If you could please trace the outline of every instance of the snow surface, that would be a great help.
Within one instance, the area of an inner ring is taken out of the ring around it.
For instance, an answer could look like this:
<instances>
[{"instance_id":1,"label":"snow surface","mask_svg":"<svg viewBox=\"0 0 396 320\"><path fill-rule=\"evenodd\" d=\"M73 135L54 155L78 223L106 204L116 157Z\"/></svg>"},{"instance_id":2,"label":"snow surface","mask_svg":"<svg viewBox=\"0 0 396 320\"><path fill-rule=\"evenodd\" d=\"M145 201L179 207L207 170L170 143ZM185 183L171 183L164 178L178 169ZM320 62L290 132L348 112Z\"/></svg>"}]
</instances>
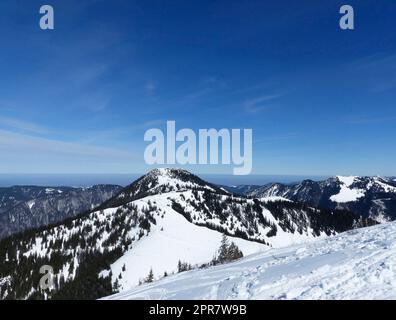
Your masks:
<instances>
[{"instance_id":1,"label":"snow surface","mask_svg":"<svg viewBox=\"0 0 396 320\"><path fill-rule=\"evenodd\" d=\"M33 199L31 202L30 200L27 204L30 210L31 210L34 205L35 205L35 201Z\"/></svg>"},{"instance_id":2,"label":"snow surface","mask_svg":"<svg viewBox=\"0 0 396 320\"><path fill-rule=\"evenodd\" d=\"M156 279L160 279L165 273L170 274L177 271L178 260L197 266L211 262L220 245L222 233L190 222L179 213L172 209L172 199L180 202L184 199L192 198L192 191L172 192L160 195L149 196L132 202L141 211L150 203L161 209L156 215L157 224L153 225L149 234L138 241L121 257L114 263L110 267L112 274L112 283L118 282L120 292L130 289L139 285L140 280L144 280L152 269ZM310 226L304 234L286 232L279 226L279 222L273 216L269 210L264 209L262 214L269 221L277 226L277 234L274 238L265 236L269 230L261 230L261 238L274 247L282 247L298 243L303 243L326 236L325 232L315 237ZM241 250L245 256L270 249L268 245L235 237L229 237ZM190 216L196 216L195 223L203 223L204 221L199 212L192 210ZM104 277L109 275L110 270L104 270L99 274ZM216 219L208 220L215 225L222 225ZM233 226L242 230L242 226L236 221ZM106 209L105 214L110 214L116 209Z\"/></svg>"},{"instance_id":3,"label":"snow surface","mask_svg":"<svg viewBox=\"0 0 396 320\"><path fill-rule=\"evenodd\" d=\"M396 193L396 187L386 184L381 178L377 177L376 179L375 177L375 183L379 185L386 193Z\"/></svg>"},{"instance_id":4,"label":"snow surface","mask_svg":"<svg viewBox=\"0 0 396 320\"><path fill-rule=\"evenodd\" d=\"M286 198L279 196L270 196L266 197L260 198L261 201L266 202L275 202L279 201L292 202L292 201Z\"/></svg>"},{"instance_id":5,"label":"snow surface","mask_svg":"<svg viewBox=\"0 0 396 320\"><path fill-rule=\"evenodd\" d=\"M106 299L252 299L396 299L396 222L393 222L368 228L350 231L336 236L308 243L279 249L269 249L263 252L246 257L236 262L220 266L186 272L167 277L159 281L108 297Z\"/></svg>"},{"instance_id":6,"label":"snow surface","mask_svg":"<svg viewBox=\"0 0 396 320\"><path fill-rule=\"evenodd\" d=\"M64 192L60 190L56 190L52 188L46 188L45 191L46 194L51 194L56 193L60 194Z\"/></svg>"},{"instance_id":7,"label":"snow surface","mask_svg":"<svg viewBox=\"0 0 396 320\"><path fill-rule=\"evenodd\" d=\"M144 237L137 242L136 245L113 264L111 266L114 282L121 272L123 278L117 280L123 290L137 286L140 280L144 280L152 267L155 278L159 279L166 272L170 274L177 271L178 260L189 263L193 265L207 263L212 260L221 243L222 233L190 223L181 215L172 209L168 200L169 194L166 195L154 196L139 200L133 202L141 208L147 207L147 201L150 201L164 210L161 214L162 218L158 219L158 224L152 227L149 236ZM235 242L245 255L259 252L263 250L268 250L268 246L257 242L247 241L239 238L229 237L230 241ZM125 264L126 270L121 271ZM107 275L106 270L102 275Z\"/></svg>"},{"instance_id":8,"label":"snow surface","mask_svg":"<svg viewBox=\"0 0 396 320\"><path fill-rule=\"evenodd\" d=\"M346 186L346 187L350 187L354 182L356 178L359 178L356 176L337 176L338 180Z\"/></svg>"},{"instance_id":9,"label":"snow surface","mask_svg":"<svg viewBox=\"0 0 396 320\"><path fill-rule=\"evenodd\" d=\"M347 177L337 176L338 180L340 181L341 185L340 184L341 189L339 193L330 197L330 200L334 202L341 203L353 202L359 199L360 198L365 196L365 190L357 189L352 189L350 188L351 186L354 182L357 177L351 176L352 177Z\"/></svg>"}]
</instances>

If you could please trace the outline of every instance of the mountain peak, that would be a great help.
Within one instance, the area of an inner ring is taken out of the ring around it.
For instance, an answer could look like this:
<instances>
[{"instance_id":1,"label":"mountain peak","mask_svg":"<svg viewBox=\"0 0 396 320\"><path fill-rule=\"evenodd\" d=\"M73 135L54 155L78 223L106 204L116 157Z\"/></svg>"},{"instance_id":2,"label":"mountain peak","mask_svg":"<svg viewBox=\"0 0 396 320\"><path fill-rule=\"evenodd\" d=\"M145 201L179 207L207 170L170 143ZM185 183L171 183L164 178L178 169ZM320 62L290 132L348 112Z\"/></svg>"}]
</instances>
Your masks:
<instances>
[{"instance_id":1,"label":"mountain peak","mask_svg":"<svg viewBox=\"0 0 396 320\"><path fill-rule=\"evenodd\" d=\"M181 175L187 175L194 176L193 174L186 170L178 168L155 168L147 173L145 176L152 176L173 177L177 177Z\"/></svg>"},{"instance_id":2,"label":"mountain peak","mask_svg":"<svg viewBox=\"0 0 396 320\"><path fill-rule=\"evenodd\" d=\"M338 181L347 186L348 186L352 185L357 178L360 178L356 176L337 176L335 177L339 180Z\"/></svg>"},{"instance_id":3,"label":"mountain peak","mask_svg":"<svg viewBox=\"0 0 396 320\"><path fill-rule=\"evenodd\" d=\"M107 207L113 207L133 201L137 199L152 195L196 189L212 191L224 194L226 192L219 188L203 180L197 176L186 170L177 168L156 168L144 175L122 190L122 192L115 197L104 204Z\"/></svg>"}]
</instances>

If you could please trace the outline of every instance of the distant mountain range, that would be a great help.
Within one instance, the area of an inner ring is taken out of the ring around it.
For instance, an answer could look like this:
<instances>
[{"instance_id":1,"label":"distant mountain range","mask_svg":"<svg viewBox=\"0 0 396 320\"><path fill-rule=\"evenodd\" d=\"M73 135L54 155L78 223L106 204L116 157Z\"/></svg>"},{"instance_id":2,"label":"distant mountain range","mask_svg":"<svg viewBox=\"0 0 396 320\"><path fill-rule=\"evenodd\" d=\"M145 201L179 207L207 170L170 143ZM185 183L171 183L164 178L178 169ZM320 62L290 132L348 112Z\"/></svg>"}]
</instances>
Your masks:
<instances>
[{"instance_id":1,"label":"distant mountain range","mask_svg":"<svg viewBox=\"0 0 396 320\"><path fill-rule=\"evenodd\" d=\"M254 198L281 197L290 200L332 210L335 209L343 209L351 211L363 217L369 217L379 222L391 221L396 219L396 178L370 177L360 177L354 176L348 177L338 176L322 181L305 180L301 182L292 184L286 184L274 183L261 186L248 186L244 185L230 188L225 188L230 191Z\"/></svg>"},{"instance_id":2,"label":"distant mountain range","mask_svg":"<svg viewBox=\"0 0 396 320\"><path fill-rule=\"evenodd\" d=\"M352 229L374 224L373 220L364 218L346 210L329 210L271 195L255 199L235 195L218 186L208 183L185 170L173 169L155 169L122 190L110 189L115 195L98 206L90 204L96 208L54 224L16 234L0 241L0 299L44 299L48 298L91 299L102 297L137 286L152 271L154 280L178 271L179 263L202 267L212 260L219 246L222 235L226 233L245 255L265 250L271 247L280 247L337 234ZM43 292L39 287L39 268L44 265L54 266L55 286L53 293ZM44 204L67 194L66 190L57 189L43 190ZM36 205L36 200L25 199L21 204L32 210Z\"/></svg>"},{"instance_id":3,"label":"distant mountain range","mask_svg":"<svg viewBox=\"0 0 396 320\"><path fill-rule=\"evenodd\" d=\"M92 187L82 188L60 187L17 186L6 188L0 188L0 239L25 230L62 221L83 212L94 208L115 195L123 188L115 185L97 185Z\"/></svg>"}]
</instances>

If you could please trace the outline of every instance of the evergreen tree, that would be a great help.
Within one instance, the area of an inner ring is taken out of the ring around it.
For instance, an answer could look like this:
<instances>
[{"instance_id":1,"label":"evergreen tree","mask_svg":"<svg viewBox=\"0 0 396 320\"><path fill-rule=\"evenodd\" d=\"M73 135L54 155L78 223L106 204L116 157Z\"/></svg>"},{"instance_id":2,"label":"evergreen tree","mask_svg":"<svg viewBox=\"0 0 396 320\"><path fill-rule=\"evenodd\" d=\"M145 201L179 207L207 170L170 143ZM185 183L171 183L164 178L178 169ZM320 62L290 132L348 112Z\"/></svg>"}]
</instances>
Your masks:
<instances>
[{"instance_id":1,"label":"evergreen tree","mask_svg":"<svg viewBox=\"0 0 396 320\"><path fill-rule=\"evenodd\" d=\"M228 257L229 261L235 260L239 259L243 257L243 253L242 252L237 246L234 242L232 242L229 247L228 250Z\"/></svg>"},{"instance_id":2,"label":"evergreen tree","mask_svg":"<svg viewBox=\"0 0 396 320\"><path fill-rule=\"evenodd\" d=\"M219 262L222 263L226 262L228 260L228 256L229 242L227 236L224 234L223 234L220 247L219 249L218 258Z\"/></svg>"},{"instance_id":3,"label":"evergreen tree","mask_svg":"<svg viewBox=\"0 0 396 320\"><path fill-rule=\"evenodd\" d=\"M224 234L223 235L220 247L218 251L218 254L212 261L213 264L224 263L239 259L244 256L242 252L237 246L234 242L229 243L228 237Z\"/></svg>"},{"instance_id":4,"label":"evergreen tree","mask_svg":"<svg viewBox=\"0 0 396 320\"><path fill-rule=\"evenodd\" d=\"M153 269L151 268L149 273L146 279L145 280L146 283L151 283L155 280L154 279Z\"/></svg>"},{"instance_id":5,"label":"evergreen tree","mask_svg":"<svg viewBox=\"0 0 396 320\"><path fill-rule=\"evenodd\" d=\"M116 291L119 289L119 283L117 278L116 281L115 281L113 286L113 290Z\"/></svg>"}]
</instances>

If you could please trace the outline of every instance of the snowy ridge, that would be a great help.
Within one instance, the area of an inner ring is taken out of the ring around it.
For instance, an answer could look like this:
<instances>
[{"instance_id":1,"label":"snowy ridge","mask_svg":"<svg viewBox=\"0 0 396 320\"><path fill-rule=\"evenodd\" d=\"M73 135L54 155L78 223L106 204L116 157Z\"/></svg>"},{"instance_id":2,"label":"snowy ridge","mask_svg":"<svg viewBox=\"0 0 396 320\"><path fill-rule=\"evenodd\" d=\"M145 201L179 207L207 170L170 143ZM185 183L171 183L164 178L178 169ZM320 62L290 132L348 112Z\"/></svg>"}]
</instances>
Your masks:
<instances>
[{"instance_id":1,"label":"snowy ridge","mask_svg":"<svg viewBox=\"0 0 396 320\"><path fill-rule=\"evenodd\" d=\"M183 191L191 189L201 189L224 194L228 194L228 192L220 188L210 184L204 181L197 176L183 169L165 168L157 168L159 169L154 169L134 182L119 193L118 196L104 203L102 207L116 207L123 203L128 202L151 195L153 195L175 191Z\"/></svg>"},{"instance_id":2,"label":"snowy ridge","mask_svg":"<svg viewBox=\"0 0 396 320\"><path fill-rule=\"evenodd\" d=\"M192 299L200 300L213 299L396 299L396 223L389 223L368 228L351 231L332 237L302 245L298 245L281 249L272 249L246 257L236 262L203 270L191 271L172 276L151 284L144 285L135 289L108 297L107 299Z\"/></svg>"},{"instance_id":3,"label":"snowy ridge","mask_svg":"<svg viewBox=\"0 0 396 320\"><path fill-rule=\"evenodd\" d=\"M207 183L201 180L196 176L185 170L180 169L164 168L159 168L151 171L146 175L141 178L138 182L133 184L137 186L137 190L135 196L140 193L144 193L153 194L162 193L174 191L180 191L195 188L203 188L212 191L216 191L214 187L211 186Z\"/></svg>"},{"instance_id":4,"label":"snowy ridge","mask_svg":"<svg viewBox=\"0 0 396 320\"><path fill-rule=\"evenodd\" d=\"M329 209L345 209L356 213L365 218L369 217L379 222L390 221L396 219L396 183L394 178L379 177L338 176L322 181L305 180L291 185L276 183L255 188L245 194L250 197L261 198L277 196L301 203L306 203L317 207L321 207Z\"/></svg>"}]
</instances>

